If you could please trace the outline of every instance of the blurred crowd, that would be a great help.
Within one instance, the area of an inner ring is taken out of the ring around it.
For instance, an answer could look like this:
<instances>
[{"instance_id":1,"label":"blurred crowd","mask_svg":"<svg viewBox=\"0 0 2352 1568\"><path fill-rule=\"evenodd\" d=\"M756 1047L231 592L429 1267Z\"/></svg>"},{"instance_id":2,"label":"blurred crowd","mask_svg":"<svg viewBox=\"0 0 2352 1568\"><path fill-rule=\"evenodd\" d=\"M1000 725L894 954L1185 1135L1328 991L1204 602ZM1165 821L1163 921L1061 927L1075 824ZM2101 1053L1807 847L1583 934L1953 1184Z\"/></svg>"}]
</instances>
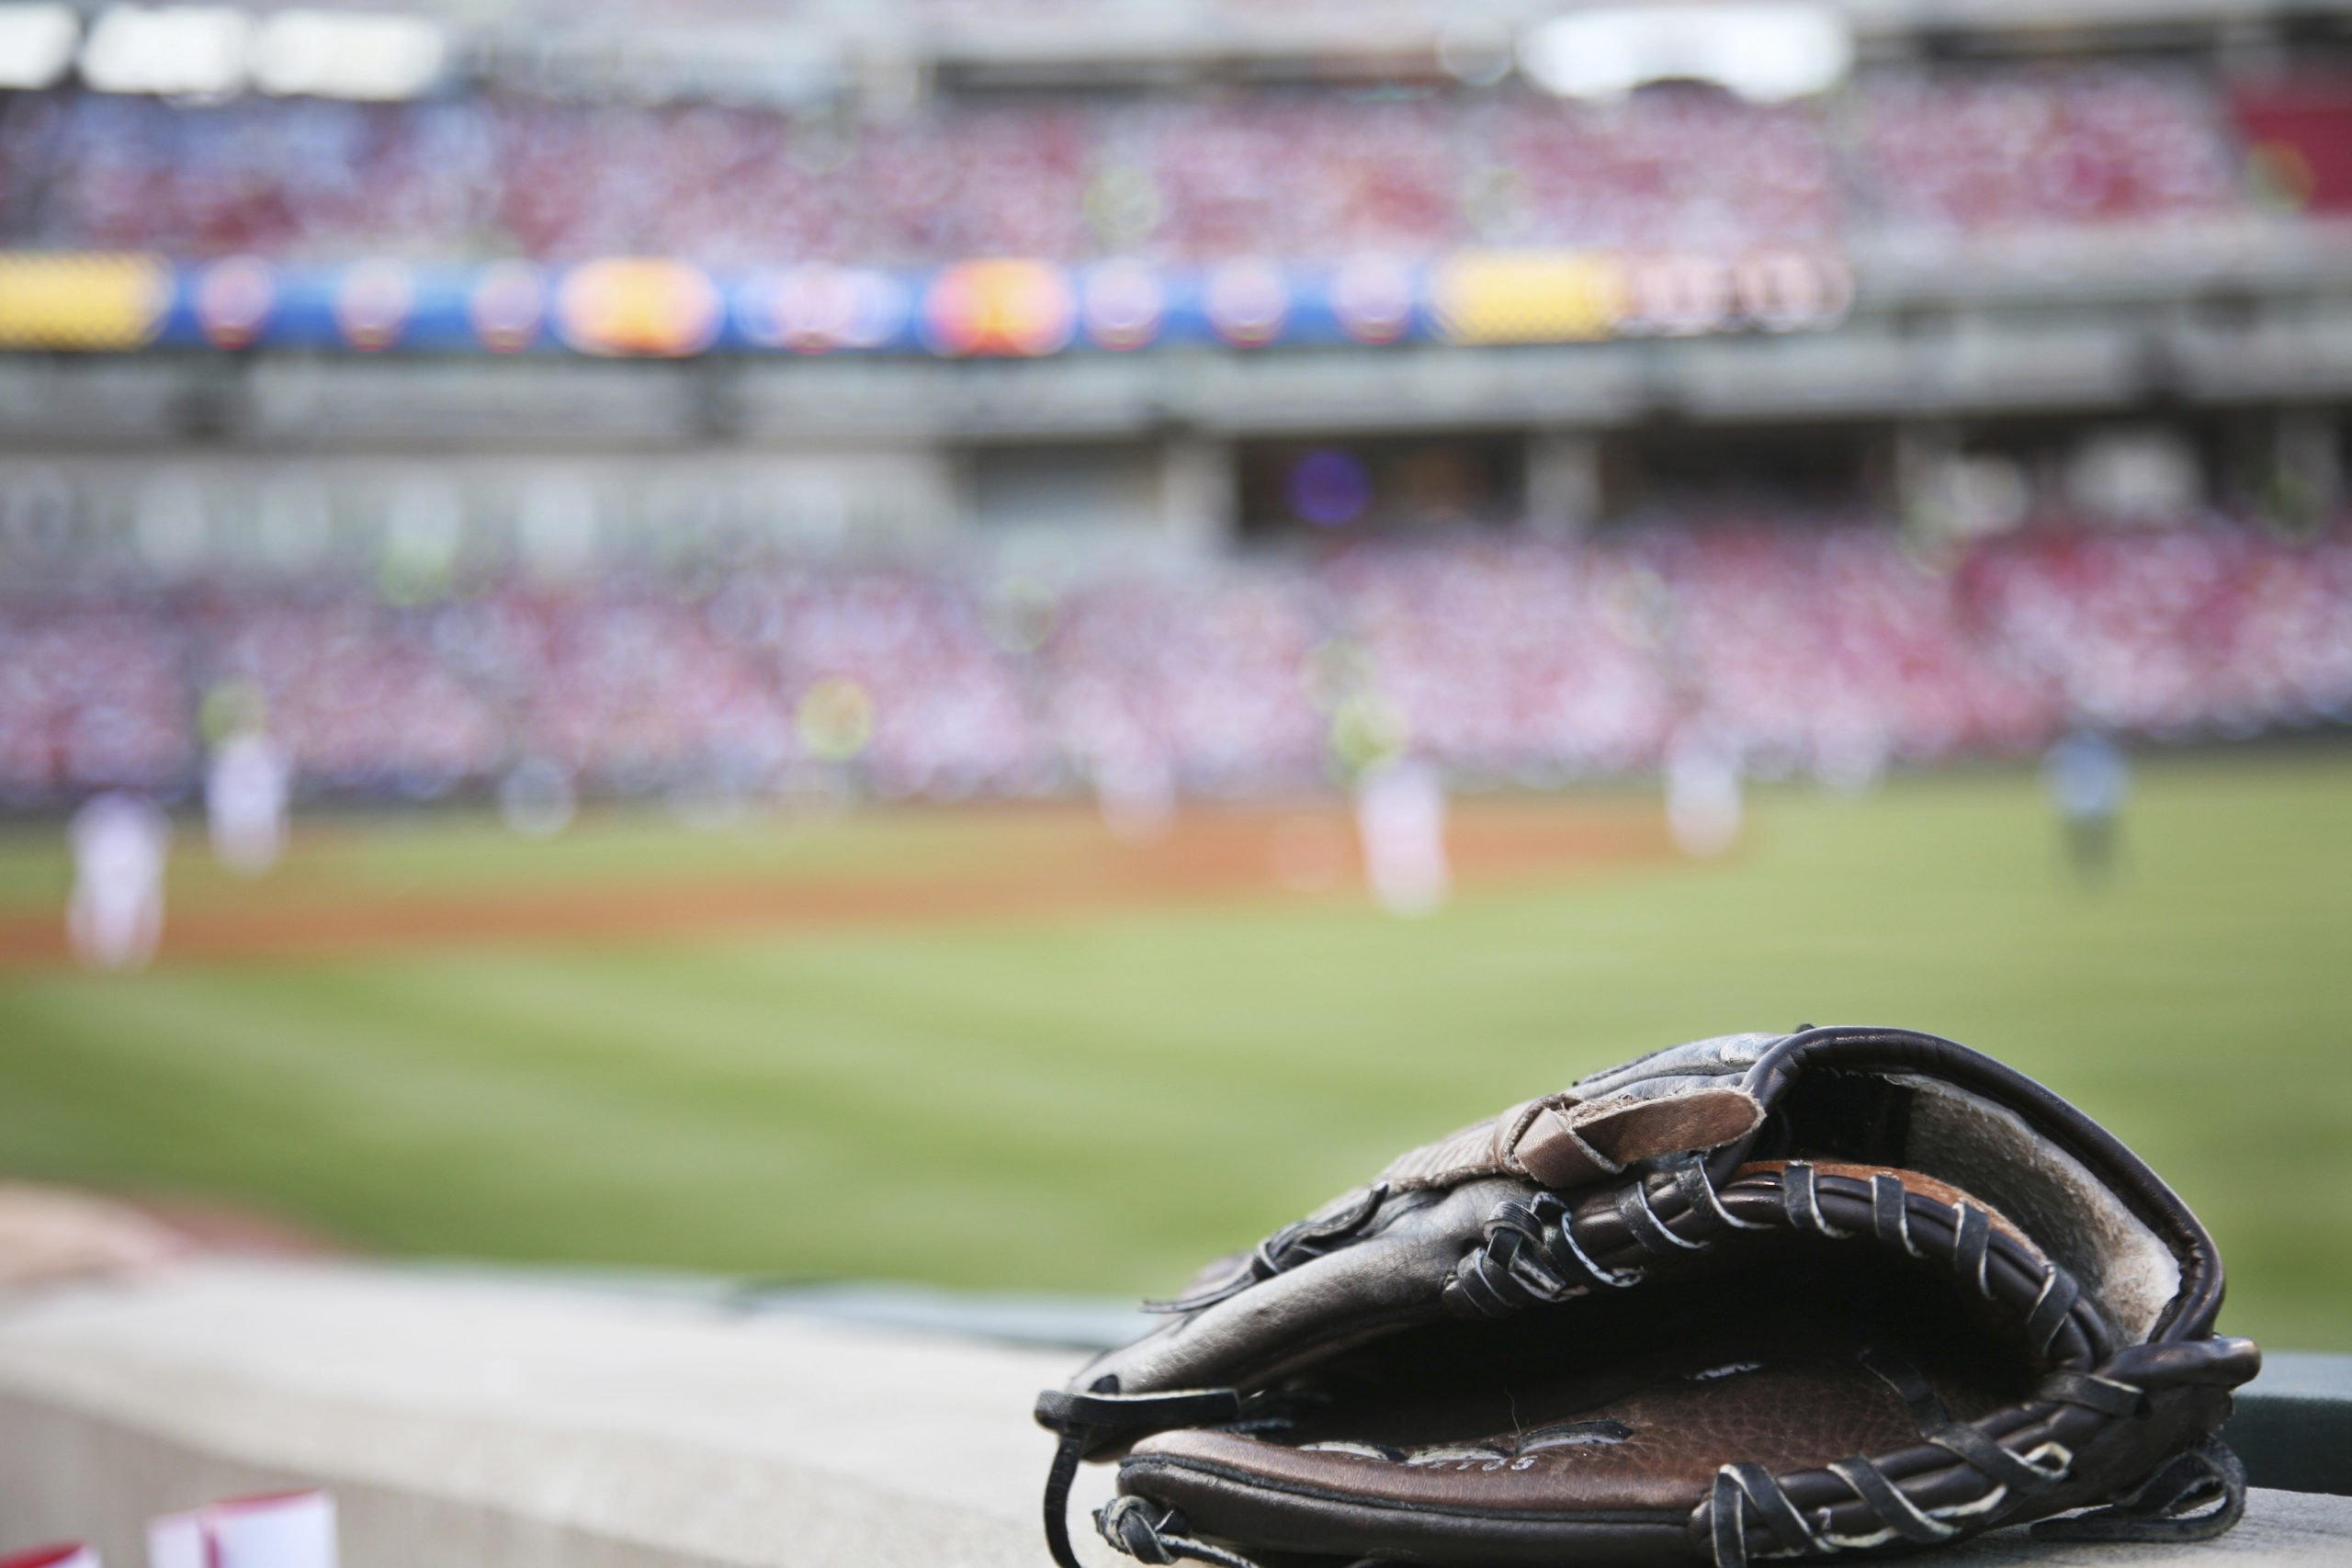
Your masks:
<instances>
[{"instance_id":1,"label":"blurred crowd","mask_svg":"<svg viewBox=\"0 0 2352 1568\"><path fill-rule=\"evenodd\" d=\"M2299 541L2212 519L2157 532L2034 528L1948 557L1919 552L1885 525L1716 522L1559 544L1503 532L1478 545L1362 544L1321 558L1263 558L1059 588L948 570L809 564L744 568L691 588L617 567L559 589L516 578L431 606L391 606L357 583L267 588L215 581L130 595L52 592L0 609L0 797L28 805L117 784L168 793L189 786L202 762L201 714L224 689L265 723L305 793L418 797L493 780L526 761L599 792L721 791L745 796L811 786L939 797L1048 792L1114 781L1197 794L1299 787L1385 755L1412 754L1460 779L1533 783L1652 767L1695 734L1759 775L1808 772L1838 786L1862 786L1890 765L2031 750L2076 724L2177 739L2352 717L2352 529Z\"/></svg>"},{"instance_id":2,"label":"blurred crowd","mask_svg":"<svg viewBox=\"0 0 2352 1568\"><path fill-rule=\"evenodd\" d=\"M121 96L22 93L0 98L0 243L330 261L371 255L452 258L519 255L557 262L618 254L673 254L721 268L820 260L916 265L967 256L1331 259L1365 254L1418 256L1461 246L1565 244L1709 251L1827 242L1847 223L1990 228L2172 220L2245 207L2238 137L2219 85L2185 71L2104 64L1879 73L1821 105L1764 107L1697 85L1660 85L1610 105L1561 102L1531 93L1263 87L1205 96L937 101L893 121L703 107L575 106L477 95L403 106L250 100L204 108Z\"/></svg>"},{"instance_id":3,"label":"blurred crowd","mask_svg":"<svg viewBox=\"0 0 2352 1568\"><path fill-rule=\"evenodd\" d=\"M1894 226L1943 231L2152 220L2223 211L2243 200L2243 162L2221 130L2227 115L2210 86L2181 76L2107 67L2060 73L1905 73L1879 78L1857 105L1860 182L1878 220Z\"/></svg>"}]
</instances>

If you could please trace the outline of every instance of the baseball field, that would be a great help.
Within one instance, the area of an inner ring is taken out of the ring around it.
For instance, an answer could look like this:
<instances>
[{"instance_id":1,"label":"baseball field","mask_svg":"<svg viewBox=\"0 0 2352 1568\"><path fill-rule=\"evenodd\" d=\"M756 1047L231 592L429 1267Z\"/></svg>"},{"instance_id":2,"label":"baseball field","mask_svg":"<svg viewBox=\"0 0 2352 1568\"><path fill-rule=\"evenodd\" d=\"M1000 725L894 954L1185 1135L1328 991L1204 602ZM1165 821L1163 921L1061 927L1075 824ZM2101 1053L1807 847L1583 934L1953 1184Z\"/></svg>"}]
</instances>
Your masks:
<instances>
[{"instance_id":1,"label":"baseball field","mask_svg":"<svg viewBox=\"0 0 2352 1568\"><path fill-rule=\"evenodd\" d=\"M2288 1348L2352 1347L2352 757L2317 749L2173 757L2143 763L2109 886L2078 885L2030 772L1906 777L1856 799L1790 784L1755 791L1744 842L1721 862L1682 861L1666 845L1654 793L1598 789L1456 802L1457 897L1429 919L1390 919L1363 897L1346 817L1335 803L1193 810L1159 843L1122 844L1082 807L869 807L684 826L661 810L589 812L560 838L530 842L462 809L311 819L277 871L248 884L213 868L194 829L181 831L162 959L140 976L85 975L64 959L59 928L67 872L55 823L0 834L0 1173L260 1213L363 1251L1111 1292L1156 1292L1372 1172L1399 1149L1622 1057L1690 1036L1825 1021L1894 1022L1949 1034L2014 1061L2105 1120L2180 1189L2220 1235L2233 1282L2223 1326Z\"/></svg>"}]
</instances>

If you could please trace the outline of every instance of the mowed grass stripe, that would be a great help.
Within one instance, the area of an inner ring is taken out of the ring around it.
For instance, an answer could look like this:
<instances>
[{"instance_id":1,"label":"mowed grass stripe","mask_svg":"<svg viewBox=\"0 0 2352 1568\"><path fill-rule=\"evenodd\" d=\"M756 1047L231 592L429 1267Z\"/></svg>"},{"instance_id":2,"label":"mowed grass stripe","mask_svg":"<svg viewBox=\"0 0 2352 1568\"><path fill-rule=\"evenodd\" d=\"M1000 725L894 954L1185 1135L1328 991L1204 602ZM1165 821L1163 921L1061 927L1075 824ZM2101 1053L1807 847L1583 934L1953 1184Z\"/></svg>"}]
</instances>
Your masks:
<instances>
[{"instance_id":1,"label":"mowed grass stripe","mask_svg":"<svg viewBox=\"0 0 2352 1568\"><path fill-rule=\"evenodd\" d=\"M1209 1254L1236 1247L1373 1171L1396 1150L1623 1055L1705 1033L1837 1020L1895 1022L1952 1033L2041 1077L2133 1141L2215 1226L2233 1264L2232 1325L2294 1346L2352 1346L2352 1076L2343 1069L2352 1029L2352 765L2324 755L2168 761L2143 772L2114 886L2091 894L2070 884L2035 781L2021 773L1908 780L1853 802L1793 789L1760 792L1745 847L1726 863L1626 865L1556 886L1473 892L1429 921L1393 921L1350 899L1265 900L1069 919L209 968L171 965L131 980L31 972L0 976L0 1168L130 1187L185 1186L290 1211L365 1246L404 1251L1109 1291L1167 1291ZM985 813L886 833L983 862Z\"/></svg>"}]
</instances>

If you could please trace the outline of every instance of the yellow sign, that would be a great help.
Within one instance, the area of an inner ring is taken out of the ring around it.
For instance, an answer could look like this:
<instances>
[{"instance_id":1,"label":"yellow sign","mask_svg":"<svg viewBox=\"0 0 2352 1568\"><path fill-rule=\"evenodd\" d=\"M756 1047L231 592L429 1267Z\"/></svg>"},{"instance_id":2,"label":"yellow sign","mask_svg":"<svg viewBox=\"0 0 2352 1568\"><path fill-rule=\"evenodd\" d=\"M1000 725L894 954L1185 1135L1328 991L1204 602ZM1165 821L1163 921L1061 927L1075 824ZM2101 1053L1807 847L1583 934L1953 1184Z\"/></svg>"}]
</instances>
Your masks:
<instances>
[{"instance_id":1,"label":"yellow sign","mask_svg":"<svg viewBox=\"0 0 2352 1568\"><path fill-rule=\"evenodd\" d=\"M172 274L159 258L132 254L0 252L0 349L115 352L137 349L152 340L162 326L172 296Z\"/></svg>"},{"instance_id":2,"label":"yellow sign","mask_svg":"<svg viewBox=\"0 0 2352 1568\"><path fill-rule=\"evenodd\" d=\"M1611 336L1625 313L1627 290L1624 268L1618 257L1603 253L1574 251L1488 251L1458 253L1433 268L1430 301L1440 334L1461 344L1534 344L1587 341Z\"/></svg>"}]
</instances>

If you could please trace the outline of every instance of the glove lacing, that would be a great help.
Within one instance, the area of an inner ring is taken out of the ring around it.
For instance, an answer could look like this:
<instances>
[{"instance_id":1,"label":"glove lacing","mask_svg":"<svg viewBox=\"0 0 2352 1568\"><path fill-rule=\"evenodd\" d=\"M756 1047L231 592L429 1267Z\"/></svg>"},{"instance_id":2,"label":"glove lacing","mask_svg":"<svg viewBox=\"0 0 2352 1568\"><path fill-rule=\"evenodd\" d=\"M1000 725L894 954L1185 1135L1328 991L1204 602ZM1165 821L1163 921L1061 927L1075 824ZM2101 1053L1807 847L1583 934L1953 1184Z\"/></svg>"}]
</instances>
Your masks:
<instances>
[{"instance_id":1,"label":"glove lacing","mask_svg":"<svg viewBox=\"0 0 2352 1568\"><path fill-rule=\"evenodd\" d=\"M1038 1400L1035 1416L1039 1423L1060 1436L1044 1495L1044 1526L1049 1550L1058 1568L1081 1568L1070 1541L1068 1521L1069 1497L1080 1462L1090 1450L1103 1443L1182 1426L1230 1424L1241 1417L1248 1404L1237 1390L1227 1388L1182 1390L1128 1395L1119 1393L1117 1376L1106 1374L1081 1394L1049 1389ZM1142 1561L1165 1564L1178 1555L1194 1557L1225 1568L1256 1568L1245 1560L1189 1539L1182 1517L1171 1510L1157 1524L1139 1516L1131 1524L1119 1513L1119 1535L1104 1520L1117 1509L1115 1504L1094 1516L1107 1541L1134 1556L1127 1537L1147 1550L1164 1552Z\"/></svg>"},{"instance_id":2,"label":"glove lacing","mask_svg":"<svg viewBox=\"0 0 2352 1568\"><path fill-rule=\"evenodd\" d=\"M2243 1517L2246 1502L2247 1479L2243 1462L2219 1438L2209 1435L2139 1486L2103 1507L2042 1521L2031 1527L2039 1538L2075 1540L2192 1542L2215 1539L2230 1530ZM2214 1505L2205 1513L2188 1512L2208 1503Z\"/></svg>"},{"instance_id":3,"label":"glove lacing","mask_svg":"<svg viewBox=\"0 0 2352 1568\"><path fill-rule=\"evenodd\" d=\"M1125 1555L1146 1564L1165 1565L1190 1558L1220 1568L1259 1568L1250 1559L1191 1537L1189 1519L1179 1510L1132 1495L1118 1496L1092 1516L1099 1532L1105 1541Z\"/></svg>"},{"instance_id":4,"label":"glove lacing","mask_svg":"<svg viewBox=\"0 0 2352 1568\"><path fill-rule=\"evenodd\" d=\"M1709 1505L1710 1542L1715 1568L1749 1568L1748 1518L1751 1511L1778 1546L1767 1557L1823 1555L1900 1539L1921 1546L1951 1540L2008 1512L2026 1498L2054 1491L2065 1479L2074 1456L2061 1444L2047 1441L2027 1453L2013 1453L1969 1424L1953 1418L1917 1368L1890 1351L1865 1351L1861 1362L1905 1399L1924 1438L1974 1467L1994 1484L1973 1502L1936 1509L1921 1509L1867 1457L1857 1455L1829 1464L1883 1527L1871 1536L1838 1535L1808 1520L1769 1470L1752 1463L1725 1464L1717 1472ZM2245 1506L2246 1478L2242 1462L2221 1440L2210 1435L2104 1506L2037 1522L2031 1531L2039 1539L2093 1541L2194 1542L2218 1538L2240 1521ZM2109 1379L2062 1371L2043 1380L2038 1396L2120 1414L2141 1398L2143 1391Z\"/></svg>"}]
</instances>

